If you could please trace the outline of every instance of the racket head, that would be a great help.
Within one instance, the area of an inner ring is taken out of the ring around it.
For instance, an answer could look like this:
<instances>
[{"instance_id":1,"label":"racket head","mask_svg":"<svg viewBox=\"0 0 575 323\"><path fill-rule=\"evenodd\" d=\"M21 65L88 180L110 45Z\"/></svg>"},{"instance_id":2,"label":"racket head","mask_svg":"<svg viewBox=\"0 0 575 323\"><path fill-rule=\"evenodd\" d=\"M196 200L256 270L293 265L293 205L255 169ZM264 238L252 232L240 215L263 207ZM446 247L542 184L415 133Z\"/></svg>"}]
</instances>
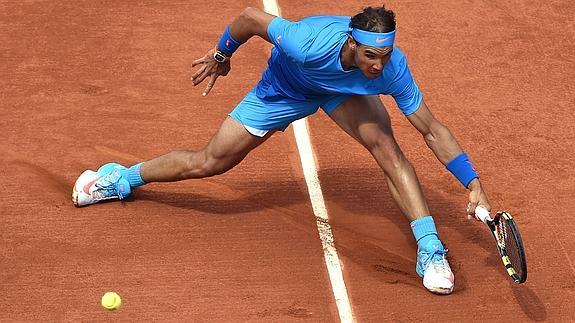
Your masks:
<instances>
[{"instance_id":1,"label":"racket head","mask_svg":"<svg viewBox=\"0 0 575 323\"><path fill-rule=\"evenodd\" d=\"M498 211L492 222L495 230L494 233L500 252L503 263L506 268L507 272L514 281L520 284L525 282L527 278L527 265L524 248L521 236L516 224L511 214L505 211Z\"/></svg>"}]
</instances>

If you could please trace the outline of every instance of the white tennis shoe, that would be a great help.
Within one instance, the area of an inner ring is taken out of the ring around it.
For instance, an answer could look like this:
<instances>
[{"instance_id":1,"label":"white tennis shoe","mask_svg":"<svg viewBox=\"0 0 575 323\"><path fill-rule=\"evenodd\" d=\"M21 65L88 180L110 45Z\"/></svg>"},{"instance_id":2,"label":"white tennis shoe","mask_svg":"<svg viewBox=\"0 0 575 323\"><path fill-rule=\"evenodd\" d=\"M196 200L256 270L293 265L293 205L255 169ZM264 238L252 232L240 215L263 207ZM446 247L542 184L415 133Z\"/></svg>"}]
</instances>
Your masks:
<instances>
[{"instance_id":1,"label":"white tennis shoe","mask_svg":"<svg viewBox=\"0 0 575 323\"><path fill-rule=\"evenodd\" d=\"M97 203L106 200L119 199L123 199L127 197L131 194L131 188L129 182L121 176L119 170L113 166L117 165L107 164L95 172L91 170L87 170L82 173L77 180L73 188L72 199L75 206L80 207Z\"/></svg>"},{"instance_id":2,"label":"white tennis shoe","mask_svg":"<svg viewBox=\"0 0 575 323\"><path fill-rule=\"evenodd\" d=\"M423 279L423 283L424 287L433 293L440 294L451 294L454 288L454 276L447 259L446 258L447 250L443 248L442 243L438 240L431 240L424 249L418 250L416 271Z\"/></svg>"}]
</instances>

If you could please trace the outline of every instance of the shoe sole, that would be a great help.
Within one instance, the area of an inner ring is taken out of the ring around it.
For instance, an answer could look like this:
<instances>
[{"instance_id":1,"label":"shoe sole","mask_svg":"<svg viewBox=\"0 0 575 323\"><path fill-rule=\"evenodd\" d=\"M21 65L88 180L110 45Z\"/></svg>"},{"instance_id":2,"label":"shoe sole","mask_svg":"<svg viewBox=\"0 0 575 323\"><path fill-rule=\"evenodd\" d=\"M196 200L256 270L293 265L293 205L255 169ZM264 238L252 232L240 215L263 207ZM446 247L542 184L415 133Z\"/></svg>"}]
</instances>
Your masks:
<instances>
[{"instance_id":1,"label":"shoe sole","mask_svg":"<svg viewBox=\"0 0 575 323\"><path fill-rule=\"evenodd\" d=\"M76 188L77 184L75 184L73 188L72 197L72 201L75 207L81 207L84 205L80 205L79 202L79 193Z\"/></svg>"},{"instance_id":2,"label":"shoe sole","mask_svg":"<svg viewBox=\"0 0 575 323\"><path fill-rule=\"evenodd\" d=\"M426 287L429 291L435 294L444 295L448 295L452 293L454 288L432 288Z\"/></svg>"},{"instance_id":3,"label":"shoe sole","mask_svg":"<svg viewBox=\"0 0 575 323\"><path fill-rule=\"evenodd\" d=\"M72 197L72 201L74 205L74 206L79 207L81 206L78 203L78 193L75 186L73 188Z\"/></svg>"}]
</instances>

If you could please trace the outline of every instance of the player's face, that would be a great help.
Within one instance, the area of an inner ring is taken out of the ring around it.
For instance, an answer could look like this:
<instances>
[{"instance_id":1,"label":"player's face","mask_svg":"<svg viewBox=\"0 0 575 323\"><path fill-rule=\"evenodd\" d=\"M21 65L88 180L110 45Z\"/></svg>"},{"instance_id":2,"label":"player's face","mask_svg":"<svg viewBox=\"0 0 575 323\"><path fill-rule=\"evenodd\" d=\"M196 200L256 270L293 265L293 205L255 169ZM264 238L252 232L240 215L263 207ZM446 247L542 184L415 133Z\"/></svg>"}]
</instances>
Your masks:
<instances>
[{"instance_id":1,"label":"player's face","mask_svg":"<svg viewBox=\"0 0 575 323\"><path fill-rule=\"evenodd\" d=\"M369 79L374 79L380 76L383 70L385 65L390 59L393 48L392 46L384 47L373 47L369 46L359 45L356 50L355 61L357 67L361 69L362 73Z\"/></svg>"}]
</instances>

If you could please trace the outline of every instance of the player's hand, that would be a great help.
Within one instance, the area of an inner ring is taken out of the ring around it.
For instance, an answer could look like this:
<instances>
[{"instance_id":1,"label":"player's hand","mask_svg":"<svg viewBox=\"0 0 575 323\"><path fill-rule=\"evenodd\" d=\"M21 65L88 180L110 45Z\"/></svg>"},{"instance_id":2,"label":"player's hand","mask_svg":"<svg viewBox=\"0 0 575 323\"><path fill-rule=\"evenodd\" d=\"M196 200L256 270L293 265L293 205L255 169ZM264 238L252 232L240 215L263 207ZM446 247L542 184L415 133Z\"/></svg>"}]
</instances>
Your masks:
<instances>
[{"instance_id":1,"label":"player's hand","mask_svg":"<svg viewBox=\"0 0 575 323\"><path fill-rule=\"evenodd\" d=\"M208 83L202 95L205 96L210 92L216 81L219 76L226 76L231 69L231 65L229 60L225 62L221 63L217 62L213 56L216 49L210 49L203 57L196 60L192 62L192 67L201 66L193 75L191 79L194 86L198 85L204 81L205 79L209 77Z\"/></svg>"},{"instance_id":2,"label":"player's hand","mask_svg":"<svg viewBox=\"0 0 575 323\"><path fill-rule=\"evenodd\" d=\"M488 211L492 210L490 205L489 200L478 179L474 179L469 185L470 192L469 195L469 202L467 208L467 216L469 220L473 217L480 221L475 214L475 210L479 205L485 207Z\"/></svg>"}]
</instances>

